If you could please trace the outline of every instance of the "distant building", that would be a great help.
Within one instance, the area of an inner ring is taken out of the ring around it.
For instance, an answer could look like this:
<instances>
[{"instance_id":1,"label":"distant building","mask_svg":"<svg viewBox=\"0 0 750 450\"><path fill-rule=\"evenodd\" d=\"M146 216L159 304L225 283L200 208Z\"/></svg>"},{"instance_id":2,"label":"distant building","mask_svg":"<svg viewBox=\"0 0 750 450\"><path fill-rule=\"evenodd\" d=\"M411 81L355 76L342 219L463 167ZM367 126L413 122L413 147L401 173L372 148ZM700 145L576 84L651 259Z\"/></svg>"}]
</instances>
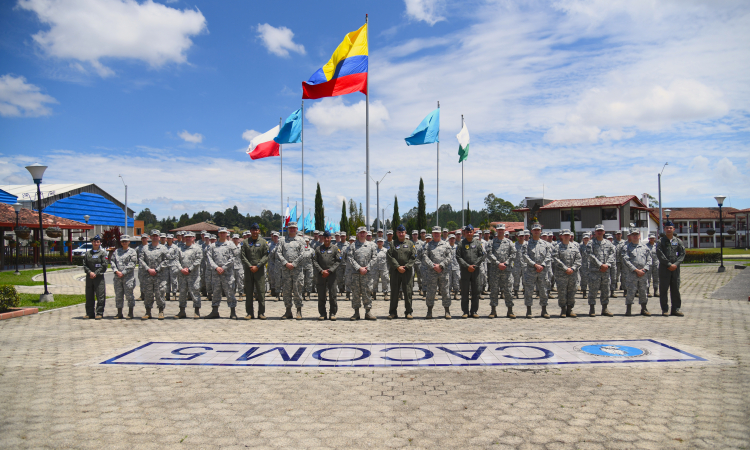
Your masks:
<instances>
[{"instance_id":1,"label":"distant building","mask_svg":"<svg viewBox=\"0 0 750 450\"><path fill-rule=\"evenodd\" d=\"M719 207L662 207L664 221L667 217L666 209L670 209L669 218L675 225L675 233L684 243L686 248L721 248L719 212ZM744 247L748 245L747 236L748 210L740 210L730 207L722 207L722 220L724 224L724 247L731 247L739 246ZM658 216L659 209L650 209L654 215ZM730 234L729 230L734 230L736 234ZM709 230L713 230L714 234L709 234Z\"/></svg>"}]
</instances>

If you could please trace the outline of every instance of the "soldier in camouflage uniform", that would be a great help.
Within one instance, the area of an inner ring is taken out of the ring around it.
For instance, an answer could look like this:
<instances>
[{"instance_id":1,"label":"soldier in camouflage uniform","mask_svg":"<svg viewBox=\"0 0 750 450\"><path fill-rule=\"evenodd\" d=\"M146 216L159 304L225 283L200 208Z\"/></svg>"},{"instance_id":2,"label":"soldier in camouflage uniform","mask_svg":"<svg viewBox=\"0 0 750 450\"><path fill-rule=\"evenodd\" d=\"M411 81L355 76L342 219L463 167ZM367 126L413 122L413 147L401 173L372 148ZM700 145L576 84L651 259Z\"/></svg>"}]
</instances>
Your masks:
<instances>
[{"instance_id":1,"label":"soldier in camouflage uniform","mask_svg":"<svg viewBox=\"0 0 750 450\"><path fill-rule=\"evenodd\" d=\"M397 240L393 241L391 247L387 253L388 264L390 272L391 288L391 295L389 313L388 319L394 319L398 317L397 312L399 297L403 295L405 307L405 317L410 320L413 319L412 298L414 277L413 270L416 259L416 253L413 241L407 239L406 234L406 228L402 225L397 226Z\"/></svg>"},{"instance_id":2,"label":"soldier in camouflage uniform","mask_svg":"<svg viewBox=\"0 0 750 450\"><path fill-rule=\"evenodd\" d=\"M393 244L393 238L394 234L393 230L388 229L386 233L386 239L383 246L386 250L386 251L390 249Z\"/></svg>"},{"instance_id":3,"label":"soldier in camouflage uniform","mask_svg":"<svg viewBox=\"0 0 750 450\"><path fill-rule=\"evenodd\" d=\"M130 247L130 237L127 235L120 236L121 248L116 249L112 254L110 258L111 267L114 273L113 281L114 287L117 312L115 319L123 319L122 311L124 304L124 298L127 298L128 304L128 311L127 318L132 320L135 303L134 293L135 281L135 268L138 261L138 256L136 251Z\"/></svg>"},{"instance_id":4,"label":"soldier in camouflage uniform","mask_svg":"<svg viewBox=\"0 0 750 450\"><path fill-rule=\"evenodd\" d=\"M139 289L140 293L140 299L145 302L144 285L145 281L144 280L147 272L145 268L140 265L140 259L143 249L147 248L149 244L149 236L145 234L140 235L141 243L136 250L138 260L138 273L137 271Z\"/></svg>"},{"instance_id":5,"label":"soldier in camouflage uniform","mask_svg":"<svg viewBox=\"0 0 750 450\"><path fill-rule=\"evenodd\" d=\"M548 288L546 267L550 266L552 262L552 249L550 244L545 240L541 238L541 225L537 223L532 226L531 234L531 238L525 246L525 250L523 256L523 261L526 266L526 270L524 274L524 302L527 309L526 318L532 318L531 308L533 304L532 296L535 288L538 290L542 309L541 317L549 318L546 308L548 303Z\"/></svg>"},{"instance_id":6,"label":"soldier in camouflage uniform","mask_svg":"<svg viewBox=\"0 0 750 450\"><path fill-rule=\"evenodd\" d=\"M377 262L377 246L372 242L366 240L367 231L365 227L359 227L357 230L357 239L350 247L348 253L348 259L352 269L351 277L352 305L355 312L350 320L360 320L359 308L363 302L366 310L365 318L369 320L376 320L376 317L371 313L372 299L371 291L372 289L372 275L369 273L374 269Z\"/></svg>"},{"instance_id":7,"label":"soldier in camouflage uniform","mask_svg":"<svg viewBox=\"0 0 750 450\"><path fill-rule=\"evenodd\" d=\"M244 274L243 279L245 286L243 290L246 294L246 315L245 319L250 320L254 318L254 312L253 301L257 299L258 305L258 318L262 320L266 320L265 313L265 299L266 285L265 276L266 264L269 260L269 247L267 242L264 238L260 237L260 229L258 223L253 223L250 227L250 236L243 244L240 255L240 259Z\"/></svg>"},{"instance_id":8,"label":"soldier in camouflage uniform","mask_svg":"<svg viewBox=\"0 0 750 450\"><path fill-rule=\"evenodd\" d=\"M146 248L142 250L139 263L147 272L144 278L144 284L141 289L144 289L146 313L142 318L145 320L152 318L151 311L154 301L156 301L159 312L158 317L161 321L164 317L163 312L165 304L164 298L166 289L167 275L169 268L167 261L167 248L159 243L160 232L157 230L152 230L151 235L151 242Z\"/></svg>"},{"instance_id":9,"label":"soldier in camouflage uniform","mask_svg":"<svg viewBox=\"0 0 750 450\"><path fill-rule=\"evenodd\" d=\"M83 259L83 266L86 277L86 314L83 319L95 318L98 320L103 317L106 299L106 286L103 273L107 271L107 265L106 252L100 248L101 242L101 236L97 235L92 238L92 248L85 253Z\"/></svg>"},{"instance_id":10,"label":"soldier in camouflage uniform","mask_svg":"<svg viewBox=\"0 0 750 450\"><path fill-rule=\"evenodd\" d=\"M490 301L491 311L488 318L497 318L496 308L498 305L498 298L499 292L502 292L506 307L511 308L514 306L511 290L513 283L512 263L516 258L516 251L515 244L505 237L505 224L499 224L496 228L498 234L490 243L487 254L489 283L490 287Z\"/></svg>"},{"instance_id":11,"label":"soldier in camouflage uniform","mask_svg":"<svg viewBox=\"0 0 750 450\"><path fill-rule=\"evenodd\" d=\"M245 296L244 285L244 271L241 262L241 249L244 244L244 241L242 241L239 234L233 234L232 237L232 241L235 246L234 255L234 275L236 290L237 295L241 296ZM243 238L246 236L243 234Z\"/></svg>"},{"instance_id":12,"label":"soldier in camouflage uniform","mask_svg":"<svg viewBox=\"0 0 750 450\"><path fill-rule=\"evenodd\" d=\"M311 298L311 292L313 292L314 276L314 270L312 261L314 257L315 245L308 237L304 237L306 244L304 254L304 260L303 264L304 268L303 272L304 274L304 293L306 293L309 301Z\"/></svg>"},{"instance_id":13,"label":"soldier in camouflage uniform","mask_svg":"<svg viewBox=\"0 0 750 450\"><path fill-rule=\"evenodd\" d=\"M450 247L447 242L441 240L441 228L435 225L432 229L432 240L423 246L423 257L424 279L426 294L426 303L428 310L426 318L431 320L433 307L438 290L442 296L442 304L445 309L445 319L451 319L450 310L451 302L449 286L449 270L453 254Z\"/></svg>"},{"instance_id":14,"label":"soldier in camouflage uniform","mask_svg":"<svg viewBox=\"0 0 750 450\"><path fill-rule=\"evenodd\" d=\"M593 239L588 243L586 252L589 258L589 265L588 282L589 286L588 299L588 303L590 307L589 315L594 318L595 314L596 295L601 292L600 301L602 307L602 315L611 317L612 315L607 308L609 300L610 278L610 272L611 268L616 262L615 248L611 241L604 239L605 232L603 225L595 225L595 234Z\"/></svg>"},{"instance_id":15,"label":"soldier in camouflage uniform","mask_svg":"<svg viewBox=\"0 0 750 450\"><path fill-rule=\"evenodd\" d=\"M381 236L376 240L377 252L376 262L372 270L373 300L375 300L378 289L378 282L380 282L384 300L386 299L389 291L389 286L390 282L386 258L386 254L387 250L384 246L385 241Z\"/></svg>"},{"instance_id":16,"label":"soldier in camouflage uniform","mask_svg":"<svg viewBox=\"0 0 750 450\"><path fill-rule=\"evenodd\" d=\"M419 239L419 230L413 230L411 234L411 239L415 247L416 256L416 260L414 268L415 273L417 278L417 282L419 293L422 294L423 290L422 283L421 264L421 247L424 242Z\"/></svg>"},{"instance_id":17,"label":"soldier in camouflage uniform","mask_svg":"<svg viewBox=\"0 0 750 450\"><path fill-rule=\"evenodd\" d=\"M674 235L674 224L670 221L666 221L664 225L664 230L665 236L661 237L657 249L657 256L659 260L660 300L662 311L662 316L666 316L670 315L683 317L685 315L680 311L681 305L681 296L679 291L680 285L680 267L685 257L685 250L681 240ZM671 303L671 312L669 312L669 303L668 292L670 293Z\"/></svg>"},{"instance_id":18,"label":"soldier in camouflage uniform","mask_svg":"<svg viewBox=\"0 0 750 450\"><path fill-rule=\"evenodd\" d=\"M187 232L185 235L185 242L179 256L178 264L179 264L178 286L179 292L179 305L180 311L175 317L176 319L187 318L185 311L187 305L188 297L192 297L194 310L194 319L200 319L201 296L200 291L200 269L203 259L203 252L200 245L194 242L195 236L193 232Z\"/></svg>"},{"instance_id":19,"label":"soldier in camouflage uniform","mask_svg":"<svg viewBox=\"0 0 750 450\"><path fill-rule=\"evenodd\" d=\"M560 317L578 317L572 311L575 304L575 299L577 275L581 267L582 259L579 247L572 239L572 232L566 229L561 232L560 237L561 241L553 247L553 265L555 269L558 289L558 304L561 309Z\"/></svg>"},{"instance_id":20,"label":"soldier in camouflage uniform","mask_svg":"<svg viewBox=\"0 0 750 450\"><path fill-rule=\"evenodd\" d=\"M168 270L166 271L167 281L167 288L166 297L167 301L177 299L178 287L179 261L179 248L174 242L174 235L170 234L166 234L167 262Z\"/></svg>"},{"instance_id":21,"label":"soldier in camouflage uniform","mask_svg":"<svg viewBox=\"0 0 750 450\"><path fill-rule=\"evenodd\" d=\"M318 297L318 302L319 320L325 320L326 318L335 321L337 312L337 270L341 262L341 254L338 246L331 243L331 235L329 231L322 232L323 242L316 248L313 260ZM328 301L330 309L330 317L326 309L326 301Z\"/></svg>"},{"instance_id":22,"label":"soldier in camouflage uniform","mask_svg":"<svg viewBox=\"0 0 750 450\"><path fill-rule=\"evenodd\" d=\"M288 236L281 240L276 250L277 254L278 260L282 268L282 285L283 301L287 310L281 319L290 319L295 318L292 313L292 309L293 302L296 307L297 312L296 319L300 321L303 303L302 293L304 289L304 279L303 266L305 255L305 242L303 238L297 235L297 222L290 222L287 226L288 230Z\"/></svg>"},{"instance_id":23,"label":"soldier in camouflage uniform","mask_svg":"<svg viewBox=\"0 0 750 450\"><path fill-rule=\"evenodd\" d=\"M349 254L352 249L356 239L355 236L350 236L347 247L342 255L342 260L344 261L345 269L344 277L345 281L345 286L347 294L347 300L350 300L351 296L351 276L354 271L351 264L349 260Z\"/></svg>"},{"instance_id":24,"label":"soldier in camouflage uniform","mask_svg":"<svg viewBox=\"0 0 750 450\"><path fill-rule=\"evenodd\" d=\"M623 247L627 244L622 238L622 230L617 230L614 235L613 244L615 248L615 263L612 267L610 273L610 298L617 298L615 291L618 287L617 284L621 274L622 256Z\"/></svg>"},{"instance_id":25,"label":"soldier in camouflage uniform","mask_svg":"<svg viewBox=\"0 0 750 450\"><path fill-rule=\"evenodd\" d=\"M341 259L341 263L338 265L336 277L337 285L337 293L343 293L347 292L346 282L345 278L346 266L346 251L349 245L346 238L346 232L338 232L336 237L337 239L336 245L339 250Z\"/></svg>"},{"instance_id":26,"label":"soldier in camouflage uniform","mask_svg":"<svg viewBox=\"0 0 750 450\"><path fill-rule=\"evenodd\" d=\"M654 297L659 297L659 260L656 253L657 247L656 240L656 236L653 234L649 234L647 246L651 252L652 264L648 272L648 282L653 285Z\"/></svg>"},{"instance_id":27,"label":"soldier in camouflage uniform","mask_svg":"<svg viewBox=\"0 0 750 450\"><path fill-rule=\"evenodd\" d=\"M525 265L523 262L523 248L525 241L525 235L523 230L517 233L517 240L514 244L516 252L516 256L513 262L512 270L513 278L513 293L516 299L520 297L518 293Z\"/></svg>"},{"instance_id":28,"label":"soldier in camouflage uniform","mask_svg":"<svg viewBox=\"0 0 750 450\"><path fill-rule=\"evenodd\" d=\"M269 260L268 267L270 279L271 295L277 297L277 301L280 295L282 286L281 278L283 267L279 260L277 252L278 252L280 238L278 232L274 231L272 234L272 241L269 245Z\"/></svg>"},{"instance_id":29,"label":"soldier in camouflage uniform","mask_svg":"<svg viewBox=\"0 0 750 450\"><path fill-rule=\"evenodd\" d=\"M212 307L212 311L205 319L211 319L220 318L219 309L223 292L227 298L227 303L230 308L230 319L237 319L236 310L235 284L234 271L236 245L228 239L228 230L222 226L218 231L219 240L209 247L207 266L207 272L211 272L213 280L213 297L211 301Z\"/></svg>"},{"instance_id":30,"label":"soldier in camouflage uniform","mask_svg":"<svg viewBox=\"0 0 750 450\"><path fill-rule=\"evenodd\" d=\"M460 267L456 258L456 254L458 247L456 243L456 238L455 234L448 234L448 242L452 253L451 262L448 270L449 274L449 283L451 290L453 293L453 299L457 299L457 295L460 291Z\"/></svg>"},{"instance_id":31,"label":"soldier in camouflage uniform","mask_svg":"<svg viewBox=\"0 0 750 450\"><path fill-rule=\"evenodd\" d=\"M474 315L478 312L480 291L479 280L479 267L486 257L486 253L481 243L481 239L474 237L474 227L470 224L465 227L465 236L460 243L456 251L456 259L460 268L461 306L463 314Z\"/></svg>"},{"instance_id":32,"label":"soldier in camouflage uniform","mask_svg":"<svg viewBox=\"0 0 750 450\"><path fill-rule=\"evenodd\" d=\"M579 250L581 254L581 261L582 259L581 269L579 270L580 278L580 286L582 294L582 298L587 298L586 292L587 294L589 267L590 259L588 253L588 244L590 240L590 236L588 233L584 233L581 244L579 246Z\"/></svg>"},{"instance_id":33,"label":"soldier in camouflage uniform","mask_svg":"<svg viewBox=\"0 0 750 450\"><path fill-rule=\"evenodd\" d=\"M212 301L213 295L213 270L210 269L208 262L208 254L215 241L214 235L207 233L202 248L204 261L203 264L202 279L208 301Z\"/></svg>"},{"instance_id":34,"label":"soldier in camouflage uniform","mask_svg":"<svg viewBox=\"0 0 750 450\"><path fill-rule=\"evenodd\" d=\"M487 273L487 259L485 259L480 265L479 285L481 294L485 294L487 291L488 280ZM485 253L488 253L489 247L488 245L489 241L489 230L479 230L479 242L482 246Z\"/></svg>"},{"instance_id":35,"label":"soldier in camouflage uniform","mask_svg":"<svg viewBox=\"0 0 750 450\"><path fill-rule=\"evenodd\" d=\"M648 298L647 294L648 288L648 272L652 266L651 255L651 250L645 245L640 242L640 233L637 228L632 228L629 234L629 241L624 248L622 254L622 268L625 278L626 302L626 317L632 314L631 309L636 293L638 294L641 307L641 315L650 316L647 307Z\"/></svg>"}]
</instances>

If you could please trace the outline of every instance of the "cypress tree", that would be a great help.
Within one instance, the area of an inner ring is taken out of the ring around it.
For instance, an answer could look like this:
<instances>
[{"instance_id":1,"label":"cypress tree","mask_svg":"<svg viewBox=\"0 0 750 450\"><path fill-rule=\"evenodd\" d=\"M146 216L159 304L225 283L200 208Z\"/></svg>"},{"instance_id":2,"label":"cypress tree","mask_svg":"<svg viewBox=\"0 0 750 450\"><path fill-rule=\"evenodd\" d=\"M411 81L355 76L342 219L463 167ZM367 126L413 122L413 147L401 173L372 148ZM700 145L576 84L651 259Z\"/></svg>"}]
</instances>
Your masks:
<instances>
[{"instance_id":1,"label":"cypress tree","mask_svg":"<svg viewBox=\"0 0 750 450\"><path fill-rule=\"evenodd\" d=\"M426 204L424 190L424 185L423 180L424 179L420 178L418 197L417 225L417 230L426 229L427 224L426 217Z\"/></svg>"},{"instance_id":2,"label":"cypress tree","mask_svg":"<svg viewBox=\"0 0 750 450\"><path fill-rule=\"evenodd\" d=\"M342 207L340 223L340 230L343 231L349 232L349 228L346 211L346 201L342 199Z\"/></svg>"},{"instance_id":3,"label":"cypress tree","mask_svg":"<svg viewBox=\"0 0 750 450\"><path fill-rule=\"evenodd\" d=\"M317 185L315 200L315 211L314 215L315 225L315 229L321 231L325 230L325 216L322 196L319 183Z\"/></svg>"},{"instance_id":4,"label":"cypress tree","mask_svg":"<svg viewBox=\"0 0 750 450\"><path fill-rule=\"evenodd\" d=\"M468 200L467 202L466 219L466 223L467 225L471 224L471 211L470 206Z\"/></svg>"},{"instance_id":5,"label":"cypress tree","mask_svg":"<svg viewBox=\"0 0 750 450\"><path fill-rule=\"evenodd\" d=\"M396 229L400 224L400 217L399 212L398 201L397 196L395 196L393 214L391 222L391 227L394 233L396 233Z\"/></svg>"}]
</instances>

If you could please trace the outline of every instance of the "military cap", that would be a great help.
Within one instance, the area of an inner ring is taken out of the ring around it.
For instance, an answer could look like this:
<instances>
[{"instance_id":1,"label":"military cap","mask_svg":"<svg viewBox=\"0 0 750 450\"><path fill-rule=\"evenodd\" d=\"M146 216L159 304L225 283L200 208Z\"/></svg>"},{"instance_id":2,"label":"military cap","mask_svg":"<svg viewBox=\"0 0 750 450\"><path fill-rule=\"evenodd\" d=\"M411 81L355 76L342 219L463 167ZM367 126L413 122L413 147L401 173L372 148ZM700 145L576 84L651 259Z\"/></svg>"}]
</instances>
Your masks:
<instances>
[{"instance_id":1,"label":"military cap","mask_svg":"<svg viewBox=\"0 0 750 450\"><path fill-rule=\"evenodd\" d=\"M209 240L210 239L216 240L217 238L217 236L212 234L210 234L209 236Z\"/></svg>"},{"instance_id":2,"label":"military cap","mask_svg":"<svg viewBox=\"0 0 750 450\"><path fill-rule=\"evenodd\" d=\"M147 239L150 237L146 234L144 234L139 237L142 239Z\"/></svg>"},{"instance_id":3,"label":"military cap","mask_svg":"<svg viewBox=\"0 0 750 450\"><path fill-rule=\"evenodd\" d=\"M240 239L240 235L238 234L233 234L232 237L232 239Z\"/></svg>"},{"instance_id":4,"label":"military cap","mask_svg":"<svg viewBox=\"0 0 750 450\"><path fill-rule=\"evenodd\" d=\"M590 233L586 232L584 232L582 237L587 238L585 237L590 237Z\"/></svg>"},{"instance_id":5,"label":"military cap","mask_svg":"<svg viewBox=\"0 0 750 450\"><path fill-rule=\"evenodd\" d=\"M295 221L290 221L287 226L287 228L293 228L291 227L297 228L297 222Z\"/></svg>"},{"instance_id":6,"label":"military cap","mask_svg":"<svg viewBox=\"0 0 750 450\"><path fill-rule=\"evenodd\" d=\"M381 237L380 237L376 239L376 242L385 242L385 239Z\"/></svg>"},{"instance_id":7,"label":"military cap","mask_svg":"<svg viewBox=\"0 0 750 450\"><path fill-rule=\"evenodd\" d=\"M225 232L223 233L228 233L228 229L224 227L220 227L217 232L217 234L220 233Z\"/></svg>"},{"instance_id":8,"label":"military cap","mask_svg":"<svg viewBox=\"0 0 750 450\"><path fill-rule=\"evenodd\" d=\"M257 229L259 230L260 229L258 224L257 222L253 222L250 226L250 230Z\"/></svg>"},{"instance_id":9,"label":"military cap","mask_svg":"<svg viewBox=\"0 0 750 450\"><path fill-rule=\"evenodd\" d=\"M356 232L358 233L362 232L366 232L367 231L365 226L362 226L358 227Z\"/></svg>"},{"instance_id":10,"label":"military cap","mask_svg":"<svg viewBox=\"0 0 750 450\"><path fill-rule=\"evenodd\" d=\"M652 233L649 233L648 238L650 239L654 238L655 240L656 236L656 235Z\"/></svg>"},{"instance_id":11,"label":"military cap","mask_svg":"<svg viewBox=\"0 0 750 450\"><path fill-rule=\"evenodd\" d=\"M572 235L572 232L568 229L563 229L560 233L560 235Z\"/></svg>"},{"instance_id":12,"label":"military cap","mask_svg":"<svg viewBox=\"0 0 750 450\"><path fill-rule=\"evenodd\" d=\"M595 231L604 230L605 230L604 226L601 224L599 224L595 226Z\"/></svg>"},{"instance_id":13,"label":"military cap","mask_svg":"<svg viewBox=\"0 0 750 450\"><path fill-rule=\"evenodd\" d=\"M405 233L406 229L404 225L399 225L396 230L399 231L404 231Z\"/></svg>"},{"instance_id":14,"label":"military cap","mask_svg":"<svg viewBox=\"0 0 750 450\"><path fill-rule=\"evenodd\" d=\"M96 234L98 235L93 236L91 240L93 241L97 240L98 241L102 240L101 239L100 235Z\"/></svg>"},{"instance_id":15,"label":"military cap","mask_svg":"<svg viewBox=\"0 0 750 450\"><path fill-rule=\"evenodd\" d=\"M167 233L166 238L170 239L174 239L174 235L172 234L168 234Z\"/></svg>"},{"instance_id":16,"label":"military cap","mask_svg":"<svg viewBox=\"0 0 750 450\"><path fill-rule=\"evenodd\" d=\"M506 238L508 236L510 236L510 232L507 232L506 230L505 234Z\"/></svg>"},{"instance_id":17,"label":"military cap","mask_svg":"<svg viewBox=\"0 0 750 450\"><path fill-rule=\"evenodd\" d=\"M483 229L483 234L489 234L490 232L490 230L488 229L484 230Z\"/></svg>"},{"instance_id":18,"label":"military cap","mask_svg":"<svg viewBox=\"0 0 750 450\"><path fill-rule=\"evenodd\" d=\"M184 236L187 237L195 237L195 233L194 233L191 231L186 231L185 233L184 231Z\"/></svg>"},{"instance_id":19,"label":"military cap","mask_svg":"<svg viewBox=\"0 0 750 450\"><path fill-rule=\"evenodd\" d=\"M166 233L160 233L160 238L165 238L167 237Z\"/></svg>"},{"instance_id":20,"label":"military cap","mask_svg":"<svg viewBox=\"0 0 750 450\"><path fill-rule=\"evenodd\" d=\"M605 233L605 238L608 239L613 239L613 238L612 234L608 233L606 235Z\"/></svg>"},{"instance_id":21,"label":"military cap","mask_svg":"<svg viewBox=\"0 0 750 450\"><path fill-rule=\"evenodd\" d=\"M279 233L276 231L274 231L270 234L272 234L272 236L279 236Z\"/></svg>"},{"instance_id":22,"label":"military cap","mask_svg":"<svg viewBox=\"0 0 750 450\"><path fill-rule=\"evenodd\" d=\"M530 236L530 234L531 234L529 230L524 230L524 235L526 236Z\"/></svg>"},{"instance_id":23,"label":"military cap","mask_svg":"<svg viewBox=\"0 0 750 450\"><path fill-rule=\"evenodd\" d=\"M310 237L309 236L305 236L304 239L307 243L308 242L310 241Z\"/></svg>"},{"instance_id":24,"label":"military cap","mask_svg":"<svg viewBox=\"0 0 750 450\"><path fill-rule=\"evenodd\" d=\"M670 227L674 227L674 224L671 220L667 220L664 224L665 227L670 226Z\"/></svg>"},{"instance_id":25,"label":"military cap","mask_svg":"<svg viewBox=\"0 0 750 450\"><path fill-rule=\"evenodd\" d=\"M638 234L640 234L640 231L636 228L632 228L629 233L629 235Z\"/></svg>"},{"instance_id":26,"label":"military cap","mask_svg":"<svg viewBox=\"0 0 750 450\"><path fill-rule=\"evenodd\" d=\"M503 224L500 224L495 227L497 231L498 230L502 230L500 229L505 230L506 228L507 227Z\"/></svg>"},{"instance_id":27,"label":"military cap","mask_svg":"<svg viewBox=\"0 0 750 450\"><path fill-rule=\"evenodd\" d=\"M389 229L386 233L386 235L391 235L395 234L392 232L394 231Z\"/></svg>"},{"instance_id":28,"label":"military cap","mask_svg":"<svg viewBox=\"0 0 750 450\"><path fill-rule=\"evenodd\" d=\"M431 240L432 239L432 235L430 234L428 235L425 236L426 241L427 239Z\"/></svg>"},{"instance_id":29,"label":"military cap","mask_svg":"<svg viewBox=\"0 0 750 450\"><path fill-rule=\"evenodd\" d=\"M412 230L412 234L411 232L412 236L414 234L419 234L419 231L417 230Z\"/></svg>"},{"instance_id":30,"label":"military cap","mask_svg":"<svg viewBox=\"0 0 750 450\"><path fill-rule=\"evenodd\" d=\"M473 231L474 229L473 225L469 224L470 225L467 225L464 229L468 231Z\"/></svg>"},{"instance_id":31,"label":"military cap","mask_svg":"<svg viewBox=\"0 0 750 450\"><path fill-rule=\"evenodd\" d=\"M251 234L250 231L244 231L242 234L243 238L245 236L247 236Z\"/></svg>"},{"instance_id":32,"label":"military cap","mask_svg":"<svg viewBox=\"0 0 750 450\"><path fill-rule=\"evenodd\" d=\"M129 235L121 235L120 237L120 241L131 241L131 239Z\"/></svg>"},{"instance_id":33,"label":"military cap","mask_svg":"<svg viewBox=\"0 0 750 450\"><path fill-rule=\"evenodd\" d=\"M155 229L154 228L151 232L152 237L154 235L161 235L161 232L159 230Z\"/></svg>"},{"instance_id":34,"label":"military cap","mask_svg":"<svg viewBox=\"0 0 750 450\"><path fill-rule=\"evenodd\" d=\"M321 233L320 234L324 237L331 237L331 233L329 231L325 231Z\"/></svg>"},{"instance_id":35,"label":"military cap","mask_svg":"<svg viewBox=\"0 0 750 450\"><path fill-rule=\"evenodd\" d=\"M204 234L208 234L208 231L204 230L203 230L199 233Z\"/></svg>"},{"instance_id":36,"label":"military cap","mask_svg":"<svg viewBox=\"0 0 750 450\"><path fill-rule=\"evenodd\" d=\"M622 230L618 230L614 233L617 234L622 234Z\"/></svg>"},{"instance_id":37,"label":"military cap","mask_svg":"<svg viewBox=\"0 0 750 450\"><path fill-rule=\"evenodd\" d=\"M542 229L541 224L537 223L535 223L534 225L533 223L531 230L539 229L540 230Z\"/></svg>"},{"instance_id":38,"label":"military cap","mask_svg":"<svg viewBox=\"0 0 750 450\"><path fill-rule=\"evenodd\" d=\"M455 231L455 234L462 234L462 230L460 229L459 229Z\"/></svg>"},{"instance_id":39,"label":"military cap","mask_svg":"<svg viewBox=\"0 0 750 450\"><path fill-rule=\"evenodd\" d=\"M380 229L381 230L377 230L377 233L384 233L384 230Z\"/></svg>"},{"instance_id":40,"label":"military cap","mask_svg":"<svg viewBox=\"0 0 750 450\"><path fill-rule=\"evenodd\" d=\"M453 238L454 239L456 238L455 234L451 233L448 236L449 239Z\"/></svg>"},{"instance_id":41,"label":"military cap","mask_svg":"<svg viewBox=\"0 0 750 450\"><path fill-rule=\"evenodd\" d=\"M321 233L317 230L313 230L313 234L316 235L320 234Z\"/></svg>"},{"instance_id":42,"label":"military cap","mask_svg":"<svg viewBox=\"0 0 750 450\"><path fill-rule=\"evenodd\" d=\"M426 233L426 230L425 229L421 229L420 232L421 233Z\"/></svg>"},{"instance_id":43,"label":"military cap","mask_svg":"<svg viewBox=\"0 0 750 450\"><path fill-rule=\"evenodd\" d=\"M368 236L372 236L372 232L371 231L367 231L366 235Z\"/></svg>"},{"instance_id":44,"label":"military cap","mask_svg":"<svg viewBox=\"0 0 750 450\"><path fill-rule=\"evenodd\" d=\"M432 227L432 229L433 234L435 232L441 233L442 232L442 228L439 226L436 226Z\"/></svg>"},{"instance_id":45,"label":"military cap","mask_svg":"<svg viewBox=\"0 0 750 450\"><path fill-rule=\"evenodd\" d=\"M443 232L447 232L450 231L446 228L443 228L442 230Z\"/></svg>"},{"instance_id":46,"label":"military cap","mask_svg":"<svg viewBox=\"0 0 750 450\"><path fill-rule=\"evenodd\" d=\"M355 237L354 236L350 236L349 239L349 241L354 241L355 239Z\"/></svg>"}]
</instances>

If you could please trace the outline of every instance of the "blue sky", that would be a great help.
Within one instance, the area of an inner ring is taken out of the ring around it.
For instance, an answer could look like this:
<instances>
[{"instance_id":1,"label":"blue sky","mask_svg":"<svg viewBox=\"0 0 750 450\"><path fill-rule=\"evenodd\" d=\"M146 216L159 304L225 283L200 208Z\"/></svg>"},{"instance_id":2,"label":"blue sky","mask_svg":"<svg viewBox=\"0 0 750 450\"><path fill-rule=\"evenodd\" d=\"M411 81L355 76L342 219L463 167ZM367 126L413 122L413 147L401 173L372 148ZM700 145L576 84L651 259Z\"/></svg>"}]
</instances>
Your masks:
<instances>
[{"instance_id":1,"label":"blue sky","mask_svg":"<svg viewBox=\"0 0 750 450\"><path fill-rule=\"evenodd\" d=\"M406 147L403 139L441 101L440 202L461 206L461 178L456 139L464 113L471 136L471 153L466 164L466 197L476 209L489 192L516 203L525 196L560 198L656 193L656 175L667 160L662 195L666 206L711 206L714 194L727 194L733 207L750 207L749 83L750 63L750 6L746 2L561 0L516 2L415 0L378 2L267 2L76 0L25 0L0 3L0 184L25 184L31 181L23 166L37 161L49 165L45 183L92 182L121 198L120 173L129 184L129 202L136 211L148 206L159 216L221 210L236 204L243 213L279 209L279 158L250 161L245 152L250 138L271 128L301 104L301 83L326 62L345 34L358 28L370 13L370 167L375 180L391 170L381 186L381 209L398 194L402 214L415 204L419 176L425 179L428 209L435 208L436 147L432 145ZM306 102L305 145L305 208L312 208L316 181L320 182L329 216L338 219L342 198L365 202L364 95L353 95ZM300 145L284 146L284 196L301 202ZM374 218L375 186L371 182L371 214Z\"/></svg>"}]
</instances>

